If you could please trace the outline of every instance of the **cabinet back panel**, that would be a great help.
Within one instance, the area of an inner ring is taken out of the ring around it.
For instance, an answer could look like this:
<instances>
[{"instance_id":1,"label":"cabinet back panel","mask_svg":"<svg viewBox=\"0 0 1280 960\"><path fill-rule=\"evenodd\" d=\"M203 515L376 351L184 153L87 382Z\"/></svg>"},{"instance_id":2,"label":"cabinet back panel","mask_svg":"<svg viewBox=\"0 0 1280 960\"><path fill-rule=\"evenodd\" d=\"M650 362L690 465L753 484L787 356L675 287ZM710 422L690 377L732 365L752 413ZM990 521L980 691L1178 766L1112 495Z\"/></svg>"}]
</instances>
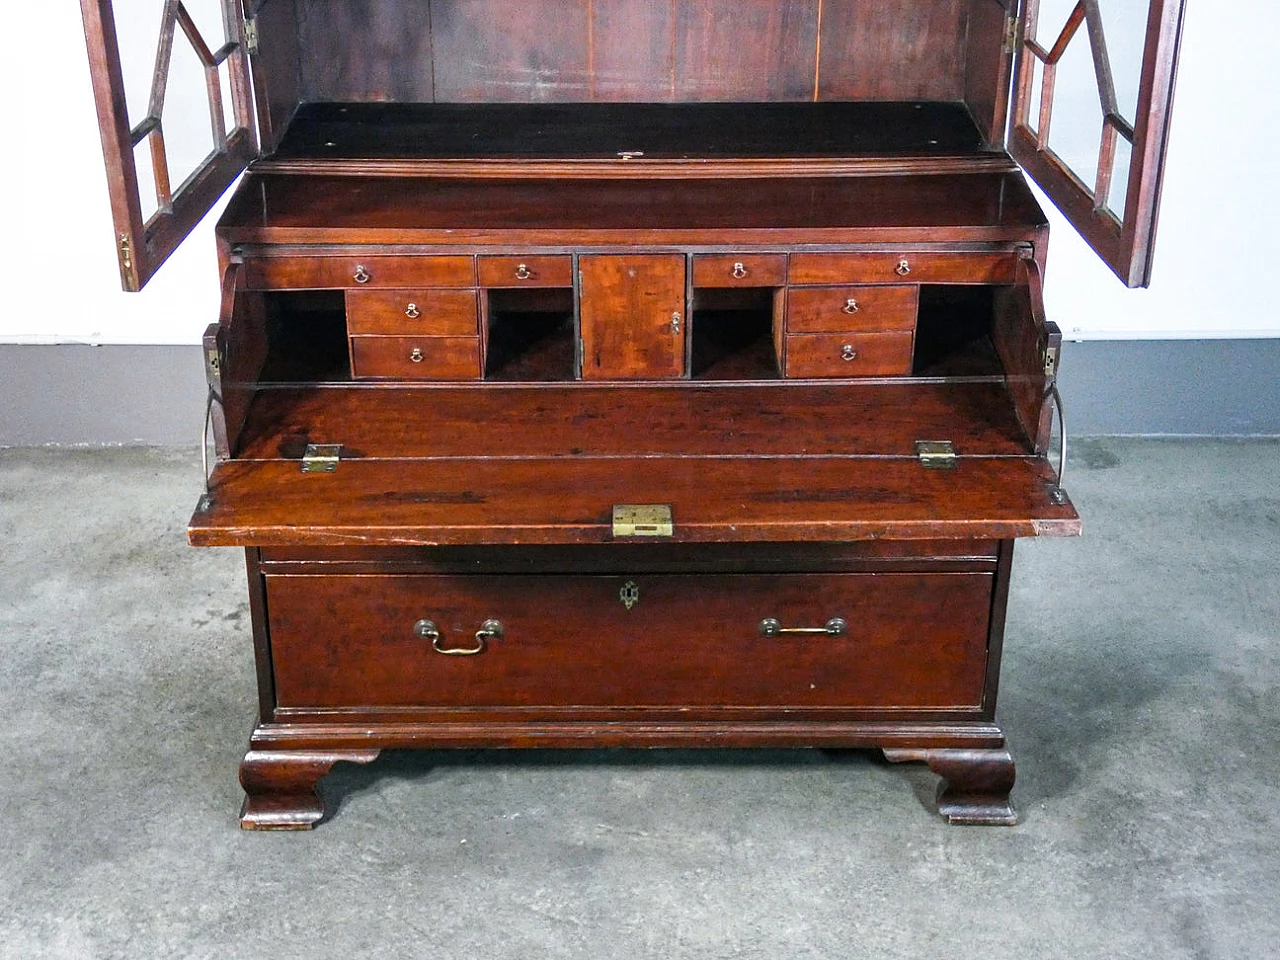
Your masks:
<instances>
[{"instance_id":1,"label":"cabinet back panel","mask_svg":"<svg viewBox=\"0 0 1280 960\"><path fill-rule=\"evenodd\" d=\"M908 0L872 0L868 2L822 0L821 64L818 73L817 98L843 100L963 100L967 4L959 0L924 2Z\"/></svg>"},{"instance_id":2,"label":"cabinet back panel","mask_svg":"<svg viewBox=\"0 0 1280 960\"><path fill-rule=\"evenodd\" d=\"M274 0L261 6L256 16L260 36L258 52L251 58L261 144L264 153L270 153L277 147L302 96L300 87L302 54L299 45L298 12L296 0Z\"/></svg>"},{"instance_id":3,"label":"cabinet back panel","mask_svg":"<svg viewBox=\"0 0 1280 960\"><path fill-rule=\"evenodd\" d=\"M324 0L297 0L303 101L518 102L646 101L961 100L965 94L967 24L972 0L525 0L517 5L505 0L362 0L337 4Z\"/></svg>"},{"instance_id":4,"label":"cabinet back panel","mask_svg":"<svg viewBox=\"0 0 1280 960\"><path fill-rule=\"evenodd\" d=\"M1010 75L1012 67L1012 53L1006 49L1006 30L1009 19L1016 9L1018 0L968 0L967 57L965 68L965 101L988 142L1002 142L1008 109Z\"/></svg>"}]
</instances>

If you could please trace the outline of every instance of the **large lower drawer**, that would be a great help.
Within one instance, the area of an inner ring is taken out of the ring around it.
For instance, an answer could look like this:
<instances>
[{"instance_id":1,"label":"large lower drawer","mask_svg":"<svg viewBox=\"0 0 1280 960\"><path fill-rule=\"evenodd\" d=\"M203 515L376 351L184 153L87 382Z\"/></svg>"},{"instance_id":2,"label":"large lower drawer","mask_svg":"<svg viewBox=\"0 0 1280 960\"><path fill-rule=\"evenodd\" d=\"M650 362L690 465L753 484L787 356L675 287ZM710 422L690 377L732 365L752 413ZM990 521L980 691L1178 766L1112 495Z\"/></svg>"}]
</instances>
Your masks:
<instances>
[{"instance_id":1,"label":"large lower drawer","mask_svg":"<svg viewBox=\"0 0 1280 960\"><path fill-rule=\"evenodd\" d=\"M690 706L905 708L974 708L982 702L993 583L991 572L958 573L663 575L267 575L267 601L277 704L283 708L535 706ZM472 656L439 653L433 646L446 650L484 649Z\"/></svg>"}]
</instances>

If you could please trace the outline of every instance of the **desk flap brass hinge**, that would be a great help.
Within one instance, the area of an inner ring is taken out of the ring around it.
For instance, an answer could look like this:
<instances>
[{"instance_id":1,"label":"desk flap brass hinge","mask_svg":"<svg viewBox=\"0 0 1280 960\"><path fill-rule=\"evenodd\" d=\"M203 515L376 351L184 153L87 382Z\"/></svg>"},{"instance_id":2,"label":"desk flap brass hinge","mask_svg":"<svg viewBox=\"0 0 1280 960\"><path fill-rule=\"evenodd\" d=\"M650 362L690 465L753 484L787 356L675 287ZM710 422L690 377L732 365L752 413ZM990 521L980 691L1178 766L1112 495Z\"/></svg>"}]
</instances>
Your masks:
<instances>
[{"instance_id":1,"label":"desk flap brass hinge","mask_svg":"<svg viewBox=\"0 0 1280 960\"><path fill-rule=\"evenodd\" d=\"M923 466L927 469L953 469L956 464L956 456L952 442L948 440L916 441L916 450L918 458Z\"/></svg>"},{"instance_id":2,"label":"desk flap brass hinge","mask_svg":"<svg viewBox=\"0 0 1280 960\"><path fill-rule=\"evenodd\" d=\"M1047 377L1053 377L1056 375L1059 356L1059 347L1051 345L1044 347L1043 354L1043 360L1044 372Z\"/></svg>"},{"instance_id":3,"label":"desk flap brass hinge","mask_svg":"<svg viewBox=\"0 0 1280 960\"><path fill-rule=\"evenodd\" d=\"M619 504L613 506L612 527L614 537L674 537L674 527L671 506L663 504Z\"/></svg>"},{"instance_id":4,"label":"desk flap brass hinge","mask_svg":"<svg viewBox=\"0 0 1280 960\"><path fill-rule=\"evenodd\" d=\"M342 444L308 444L305 449L302 460L301 473L332 473L336 471L340 459L342 448Z\"/></svg>"}]
</instances>

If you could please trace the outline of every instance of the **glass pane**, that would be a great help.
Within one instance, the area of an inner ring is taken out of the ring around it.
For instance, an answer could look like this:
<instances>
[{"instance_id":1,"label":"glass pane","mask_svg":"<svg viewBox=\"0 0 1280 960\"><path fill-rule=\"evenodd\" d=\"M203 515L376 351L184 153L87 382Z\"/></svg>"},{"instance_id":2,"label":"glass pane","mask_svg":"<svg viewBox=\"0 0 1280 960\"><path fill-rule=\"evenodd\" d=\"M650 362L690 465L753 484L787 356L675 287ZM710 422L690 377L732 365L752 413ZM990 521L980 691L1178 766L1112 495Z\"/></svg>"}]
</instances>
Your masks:
<instances>
[{"instance_id":1,"label":"glass pane","mask_svg":"<svg viewBox=\"0 0 1280 960\"><path fill-rule=\"evenodd\" d=\"M198 169L215 148L213 138L205 75L201 63L180 28L174 44L168 91L162 115L162 120L169 157L171 180L175 189Z\"/></svg>"},{"instance_id":2,"label":"glass pane","mask_svg":"<svg viewBox=\"0 0 1280 960\"><path fill-rule=\"evenodd\" d=\"M205 69L193 45L180 25L174 27L161 120L168 160L170 182L175 192L217 148L214 140ZM114 8L129 124L135 128L147 118L152 97L157 55L167 4L163 1L116 3ZM227 42L221 0L183 0L182 7L189 15L209 52L214 55ZM134 149L144 213L156 212L154 177L149 144L145 140ZM235 126L226 63L218 72L223 94L223 112L228 131Z\"/></svg>"},{"instance_id":3,"label":"glass pane","mask_svg":"<svg viewBox=\"0 0 1280 960\"><path fill-rule=\"evenodd\" d=\"M143 139L133 150L138 182L138 190L142 214L144 221L148 220L158 212L158 203L153 170L151 144L149 137Z\"/></svg>"},{"instance_id":4,"label":"glass pane","mask_svg":"<svg viewBox=\"0 0 1280 960\"><path fill-rule=\"evenodd\" d=\"M223 129L229 136L236 128L234 101L233 102L229 63L225 62L219 67L219 83L222 91L223 111Z\"/></svg>"},{"instance_id":5,"label":"glass pane","mask_svg":"<svg viewBox=\"0 0 1280 960\"><path fill-rule=\"evenodd\" d=\"M1120 115L1131 125L1135 123L1149 9L1148 0L1102 0L1098 7L1101 13Z\"/></svg>"},{"instance_id":6,"label":"glass pane","mask_svg":"<svg viewBox=\"0 0 1280 960\"><path fill-rule=\"evenodd\" d=\"M1018 59L1018 115L1008 140L1010 154L1036 180L1103 260L1131 287L1149 283L1163 156L1186 0L1025 0L1023 6L1028 44ZM1046 62L1043 84L1050 118L1029 119L1037 105L1022 102L1033 94L1034 66L1042 56ZM1136 116L1140 101L1145 114Z\"/></svg>"},{"instance_id":7,"label":"glass pane","mask_svg":"<svg viewBox=\"0 0 1280 960\"><path fill-rule=\"evenodd\" d=\"M164 5L161 0L150 0L150 2L114 3L114 12L129 121L132 128L146 119Z\"/></svg>"},{"instance_id":8,"label":"glass pane","mask_svg":"<svg viewBox=\"0 0 1280 960\"><path fill-rule=\"evenodd\" d=\"M1037 58L1032 58L1032 77L1031 90L1026 113L1026 124L1033 134L1039 135L1039 119L1043 93L1043 84L1044 68L1042 63Z\"/></svg>"},{"instance_id":9,"label":"glass pane","mask_svg":"<svg viewBox=\"0 0 1280 960\"><path fill-rule=\"evenodd\" d=\"M1076 176L1092 189L1096 181L1103 117L1087 32L1082 26L1071 42L1057 67L1054 89L1053 109L1048 146L1071 170Z\"/></svg>"},{"instance_id":10,"label":"glass pane","mask_svg":"<svg viewBox=\"0 0 1280 960\"><path fill-rule=\"evenodd\" d=\"M1105 207L1117 220L1123 221L1126 207L1132 158L1132 146L1122 136L1117 139L1111 187Z\"/></svg>"},{"instance_id":11,"label":"glass pane","mask_svg":"<svg viewBox=\"0 0 1280 960\"><path fill-rule=\"evenodd\" d=\"M1097 183L1105 110L1112 109L1131 129L1135 122L1150 0L1099 0L1081 3L1076 0L1040 0L1034 33L1036 41L1047 50L1053 50L1073 14L1085 14L1058 62L1053 93L1053 108L1048 147L1092 193ZM1101 205L1121 217L1123 213L1132 153L1131 144L1118 133L1110 190Z\"/></svg>"}]
</instances>

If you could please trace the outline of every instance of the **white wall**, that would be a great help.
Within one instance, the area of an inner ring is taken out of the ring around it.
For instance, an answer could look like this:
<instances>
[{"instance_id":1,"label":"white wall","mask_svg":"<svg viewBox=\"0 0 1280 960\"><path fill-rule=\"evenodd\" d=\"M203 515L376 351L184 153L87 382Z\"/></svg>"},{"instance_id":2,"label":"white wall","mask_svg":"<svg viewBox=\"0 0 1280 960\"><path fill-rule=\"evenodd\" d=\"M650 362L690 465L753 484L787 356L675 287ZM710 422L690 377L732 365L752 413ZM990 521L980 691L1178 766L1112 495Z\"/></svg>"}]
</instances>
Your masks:
<instances>
[{"instance_id":1,"label":"white wall","mask_svg":"<svg viewBox=\"0 0 1280 960\"><path fill-rule=\"evenodd\" d=\"M1244 0L1229 7L1200 0L1189 0L1151 287L1144 291L1129 291L1121 285L1042 195L1052 225L1045 308L1070 339L1119 339L1280 336L1280 309L1268 286L1272 271L1280 268L1280 160L1280 104L1275 77L1275 51L1280 48L1280 5L1268 0Z\"/></svg>"},{"instance_id":2,"label":"white wall","mask_svg":"<svg viewBox=\"0 0 1280 960\"><path fill-rule=\"evenodd\" d=\"M143 292L130 295L121 291L104 169L79 7L73 0L61 0L39 8L40 42L13 43L0 64L0 80L11 104L5 132L4 179L7 189L5 227L0 233L0 261L8 272L10 297L0 315L0 342L46 343L67 342L94 343L196 344L208 323L216 321L220 297L213 232L217 211L207 218ZM160 0L117 0L117 7L150 7L153 38L160 20ZM208 111L202 100L194 109Z\"/></svg>"},{"instance_id":3,"label":"white wall","mask_svg":"<svg viewBox=\"0 0 1280 960\"><path fill-rule=\"evenodd\" d=\"M1242 0L1228 14L1203 0L1190 0L1152 289L1127 292L1056 214L1046 292L1048 312L1070 338L1101 339L1280 336L1280 317L1267 284L1280 262L1280 240L1272 230L1280 213L1280 110L1274 79L1274 51L1280 48L1280 5L1264 0ZM218 312L218 286L210 215L142 294L120 293L105 181L78 6L63 0L40 9L41 42L14 44L0 61L0 77L12 103L5 144L7 199L0 249L9 280L8 306L0 314L0 342L195 343ZM145 3L159 10L159 0L116 0L121 9Z\"/></svg>"}]
</instances>

